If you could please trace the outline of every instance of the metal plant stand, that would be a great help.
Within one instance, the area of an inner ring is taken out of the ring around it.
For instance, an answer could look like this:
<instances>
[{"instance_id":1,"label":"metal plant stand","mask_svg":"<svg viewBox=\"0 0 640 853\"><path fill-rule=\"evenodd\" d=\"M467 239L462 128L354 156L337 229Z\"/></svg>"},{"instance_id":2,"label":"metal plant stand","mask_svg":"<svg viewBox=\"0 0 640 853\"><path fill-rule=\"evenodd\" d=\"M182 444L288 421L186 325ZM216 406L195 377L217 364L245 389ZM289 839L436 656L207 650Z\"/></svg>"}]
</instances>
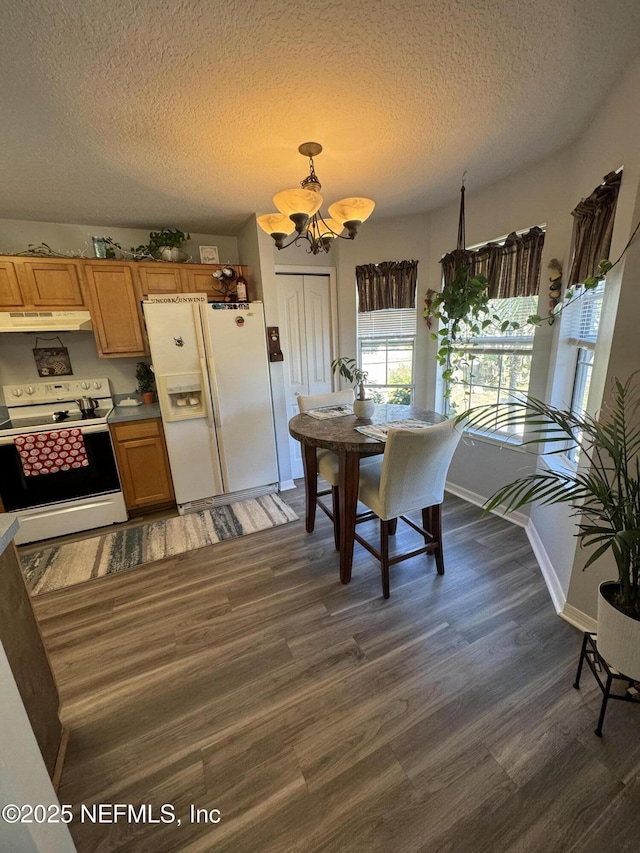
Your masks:
<instances>
[{"instance_id":1,"label":"metal plant stand","mask_svg":"<svg viewBox=\"0 0 640 853\"><path fill-rule=\"evenodd\" d=\"M635 681L611 668L600 654L597 647L597 634L592 632L585 632L575 681L573 685L575 689L579 689L583 664L585 660L592 672L603 694L603 698L597 726L594 732L598 737L602 737L602 728L609 699L638 703L638 693L635 687ZM623 682L625 686L622 693L612 691L612 686L618 682ZM606 680L602 679L606 673Z\"/></svg>"}]
</instances>

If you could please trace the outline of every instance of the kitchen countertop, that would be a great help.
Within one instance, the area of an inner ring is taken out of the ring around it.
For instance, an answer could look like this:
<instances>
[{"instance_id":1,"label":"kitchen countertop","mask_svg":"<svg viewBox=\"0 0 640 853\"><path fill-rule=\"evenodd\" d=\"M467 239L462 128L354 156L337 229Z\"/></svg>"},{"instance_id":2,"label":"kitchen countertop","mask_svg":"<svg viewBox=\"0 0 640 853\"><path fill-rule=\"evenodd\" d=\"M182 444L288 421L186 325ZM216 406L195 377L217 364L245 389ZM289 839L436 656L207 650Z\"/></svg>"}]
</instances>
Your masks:
<instances>
[{"instance_id":1,"label":"kitchen countertop","mask_svg":"<svg viewBox=\"0 0 640 853\"><path fill-rule=\"evenodd\" d=\"M18 530L19 524L17 516L13 513L2 513L0 516L0 554L2 554L14 537Z\"/></svg>"},{"instance_id":2,"label":"kitchen countertop","mask_svg":"<svg viewBox=\"0 0 640 853\"><path fill-rule=\"evenodd\" d=\"M152 404L143 404L139 406L115 406L108 418L108 423L115 423L127 421L133 421L151 418L157 418L161 417L160 407L157 402Z\"/></svg>"}]
</instances>

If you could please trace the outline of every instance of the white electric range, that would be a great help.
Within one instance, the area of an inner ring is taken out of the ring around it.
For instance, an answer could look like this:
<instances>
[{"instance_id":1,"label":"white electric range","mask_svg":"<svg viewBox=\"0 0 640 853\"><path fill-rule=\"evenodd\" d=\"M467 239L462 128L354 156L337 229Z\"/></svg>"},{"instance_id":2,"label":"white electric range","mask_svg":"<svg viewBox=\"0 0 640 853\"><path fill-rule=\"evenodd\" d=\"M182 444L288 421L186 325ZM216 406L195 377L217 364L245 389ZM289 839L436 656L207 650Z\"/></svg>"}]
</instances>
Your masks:
<instances>
[{"instance_id":1,"label":"white electric range","mask_svg":"<svg viewBox=\"0 0 640 853\"><path fill-rule=\"evenodd\" d=\"M92 379L52 379L46 382L2 386L9 417L0 423L0 496L6 512L16 512L21 522L16 538L18 544L59 536L127 520L127 513L107 422L113 403L109 380L104 378ZM26 473L16 440L23 436L37 436L71 428L79 429L87 464L82 467L34 474L32 469ZM91 397L97 406L90 412L81 412L77 400L84 397Z\"/></svg>"}]
</instances>

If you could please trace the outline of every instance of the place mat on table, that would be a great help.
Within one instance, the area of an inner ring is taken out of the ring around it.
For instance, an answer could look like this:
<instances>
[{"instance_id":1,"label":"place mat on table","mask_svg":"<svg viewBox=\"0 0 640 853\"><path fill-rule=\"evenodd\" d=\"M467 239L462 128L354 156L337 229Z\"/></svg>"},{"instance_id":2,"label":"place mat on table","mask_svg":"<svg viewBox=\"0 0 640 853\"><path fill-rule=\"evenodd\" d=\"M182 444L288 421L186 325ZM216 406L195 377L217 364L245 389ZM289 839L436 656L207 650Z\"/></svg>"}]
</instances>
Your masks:
<instances>
[{"instance_id":1,"label":"place mat on table","mask_svg":"<svg viewBox=\"0 0 640 853\"><path fill-rule=\"evenodd\" d=\"M412 429L422 429L433 425L433 423L428 421L422 421L415 419L404 419L390 422L355 427L355 430L369 437L382 442L386 441L388 432L390 428Z\"/></svg>"},{"instance_id":2,"label":"place mat on table","mask_svg":"<svg viewBox=\"0 0 640 853\"><path fill-rule=\"evenodd\" d=\"M335 405L333 406L319 407L319 408L307 410L305 413L317 419L329 419L341 417L354 414L352 406L346 405Z\"/></svg>"}]
</instances>

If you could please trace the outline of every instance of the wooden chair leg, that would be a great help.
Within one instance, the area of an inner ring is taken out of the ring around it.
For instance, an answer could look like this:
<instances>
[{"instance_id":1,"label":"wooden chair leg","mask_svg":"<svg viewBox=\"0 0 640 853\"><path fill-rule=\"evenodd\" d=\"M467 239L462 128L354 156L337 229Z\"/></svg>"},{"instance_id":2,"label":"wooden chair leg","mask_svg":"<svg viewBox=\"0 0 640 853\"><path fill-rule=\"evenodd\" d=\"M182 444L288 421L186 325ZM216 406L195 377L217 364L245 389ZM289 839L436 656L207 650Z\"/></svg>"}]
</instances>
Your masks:
<instances>
[{"instance_id":1,"label":"wooden chair leg","mask_svg":"<svg viewBox=\"0 0 640 853\"><path fill-rule=\"evenodd\" d=\"M437 573L441 575L444 574L444 564L442 543L441 518L441 505L436 505L422 509L423 529L430 534L437 546L433 553L436 560ZM425 535L425 542L430 540Z\"/></svg>"},{"instance_id":2,"label":"wooden chair leg","mask_svg":"<svg viewBox=\"0 0 640 853\"><path fill-rule=\"evenodd\" d=\"M389 534L389 521L380 520L380 545L381 565L382 581L383 597L387 600L390 596L390 584L389 561L389 544L388 540Z\"/></svg>"},{"instance_id":3,"label":"wooden chair leg","mask_svg":"<svg viewBox=\"0 0 640 853\"><path fill-rule=\"evenodd\" d=\"M316 448L308 445L303 445L303 462L304 472L306 509L305 516L305 524L307 533L313 532L315 524L317 492L317 465Z\"/></svg>"},{"instance_id":4,"label":"wooden chair leg","mask_svg":"<svg viewBox=\"0 0 640 853\"><path fill-rule=\"evenodd\" d=\"M335 549L339 551L340 543L340 518L339 495L339 490L338 486L333 486L332 489L333 523L334 531L334 539Z\"/></svg>"},{"instance_id":5,"label":"wooden chair leg","mask_svg":"<svg viewBox=\"0 0 640 853\"><path fill-rule=\"evenodd\" d=\"M395 519L390 519L388 522L388 529L389 535L394 535L396 534L398 518L393 518Z\"/></svg>"}]
</instances>

